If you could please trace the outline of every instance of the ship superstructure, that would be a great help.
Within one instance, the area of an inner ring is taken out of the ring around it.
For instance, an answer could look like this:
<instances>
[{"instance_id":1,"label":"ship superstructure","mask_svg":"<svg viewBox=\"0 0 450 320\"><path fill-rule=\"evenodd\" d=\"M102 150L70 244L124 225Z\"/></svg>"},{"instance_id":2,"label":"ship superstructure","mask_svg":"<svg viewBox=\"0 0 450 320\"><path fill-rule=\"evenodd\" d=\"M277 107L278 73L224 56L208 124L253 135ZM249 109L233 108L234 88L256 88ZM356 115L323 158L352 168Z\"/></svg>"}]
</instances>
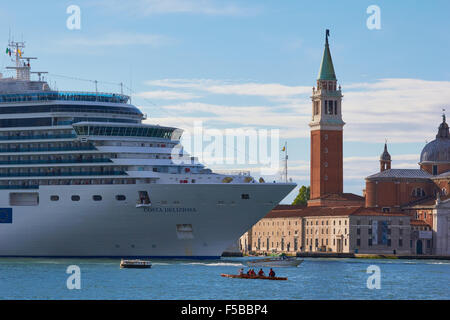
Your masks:
<instances>
[{"instance_id":1,"label":"ship superstructure","mask_svg":"<svg viewBox=\"0 0 450 320\"><path fill-rule=\"evenodd\" d=\"M123 256L216 257L245 231L266 214L296 186L291 183L258 183L248 174L228 175L215 173L185 152L180 144L182 129L142 123L147 118L140 110L131 104L129 96L115 93L62 91L52 90L42 76L46 72L31 72L30 62L36 58L22 56L25 44L21 42L10 42L7 52L15 63L16 77L0 78L0 256ZM38 76L38 80L30 80L33 73Z\"/></svg>"}]
</instances>

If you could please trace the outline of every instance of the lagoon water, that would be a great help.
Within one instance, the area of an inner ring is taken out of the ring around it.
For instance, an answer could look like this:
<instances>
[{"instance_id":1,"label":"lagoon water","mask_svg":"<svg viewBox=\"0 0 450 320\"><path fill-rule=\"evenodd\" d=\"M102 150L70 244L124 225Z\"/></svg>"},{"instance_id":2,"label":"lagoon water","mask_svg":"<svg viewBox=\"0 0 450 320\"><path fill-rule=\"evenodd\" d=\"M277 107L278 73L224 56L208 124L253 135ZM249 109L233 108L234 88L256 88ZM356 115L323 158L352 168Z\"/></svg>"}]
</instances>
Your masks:
<instances>
[{"instance_id":1,"label":"lagoon water","mask_svg":"<svg viewBox=\"0 0 450 320\"><path fill-rule=\"evenodd\" d=\"M221 278L220 273L237 273L239 268L246 268L245 263L246 258L223 258L219 260L152 260L153 265L152 269L119 269L119 259L51 259L29 258L0 258L0 299L170 299L248 299L252 300L271 299L279 299L283 300L298 299L450 299L450 261L421 260L345 259L306 259L298 268L276 268L277 276L288 276L288 281L276 281ZM70 275L65 272L70 265L78 265L81 271L81 289L67 290L66 281ZM381 289L367 289L367 278L372 275L367 272L367 268L372 265L379 266L381 273Z\"/></svg>"}]
</instances>

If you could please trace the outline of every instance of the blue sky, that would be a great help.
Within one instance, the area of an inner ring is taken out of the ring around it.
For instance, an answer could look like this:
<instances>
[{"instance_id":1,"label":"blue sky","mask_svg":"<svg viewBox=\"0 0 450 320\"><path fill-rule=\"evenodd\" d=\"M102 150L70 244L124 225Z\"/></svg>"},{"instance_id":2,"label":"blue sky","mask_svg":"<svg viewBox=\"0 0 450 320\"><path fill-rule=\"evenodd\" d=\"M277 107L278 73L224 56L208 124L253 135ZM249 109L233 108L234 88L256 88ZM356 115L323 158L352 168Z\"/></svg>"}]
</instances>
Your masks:
<instances>
[{"instance_id":1,"label":"blue sky","mask_svg":"<svg viewBox=\"0 0 450 320\"><path fill-rule=\"evenodd\" d=\"M378 159L387 138L394 168L417 168L420 152L426 141L434 140L441 118L442 108L450 108L449 12L450 2L441 1L303 1L129 0L96 0L92 1L54 1L2 2L0 9L0 39L6 47L9 28L15 40L24 39L27 43L26 55L38 56L39 60L33 64L34 70L49 71L48 81L59 89L78 90L94 90L93 83L62 78L57 75L99 80L100 91L119 91L119 86L100 82L123 83L133 89L133 102L149 115L147 122L189 128L195 120L203 120L203 127L223 130L229 128L280 129L280 145L288 140L290 177L300 185L309 184L309 131L311 87L315 85L323 50L325 29L331 29L330 46L336 73L343 90L344 146L344 191L361 194L364 184L364 178L378 170ZM81 10L81 30L69 30L66 26L68 5L78 5ZM366 8L375 4L381 9L381 30L368 30ZM3 68L10 62L4 54L0 59ZM255 175L259 174L254 167L250 167ZM226 169L238 168L229 164ZM294 193L286 201L293 199Z\"/></svg>"}]
</instances>

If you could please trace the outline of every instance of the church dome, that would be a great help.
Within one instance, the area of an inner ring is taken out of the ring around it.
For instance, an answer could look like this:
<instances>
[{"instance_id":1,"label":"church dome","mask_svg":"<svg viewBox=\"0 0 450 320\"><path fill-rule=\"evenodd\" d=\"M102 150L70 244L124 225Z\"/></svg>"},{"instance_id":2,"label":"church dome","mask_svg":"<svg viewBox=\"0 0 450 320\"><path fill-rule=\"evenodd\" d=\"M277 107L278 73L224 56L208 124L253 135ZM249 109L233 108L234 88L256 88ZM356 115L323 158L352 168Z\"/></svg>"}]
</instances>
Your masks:
<instances>
[{"instance_id":1,"label":"church dome","mask_svg":"<svg viewBox=\"0 0 450 320\"><path fill-rule=\"evenodd\" d=\"M446 162L450 163L450 140L449 127L446 122L445 115L443 115L443 121L440 125L436 139L428 143L423 149L421 153L420 159L420 163L431 162Z\"/></svg>"}]
</instances>

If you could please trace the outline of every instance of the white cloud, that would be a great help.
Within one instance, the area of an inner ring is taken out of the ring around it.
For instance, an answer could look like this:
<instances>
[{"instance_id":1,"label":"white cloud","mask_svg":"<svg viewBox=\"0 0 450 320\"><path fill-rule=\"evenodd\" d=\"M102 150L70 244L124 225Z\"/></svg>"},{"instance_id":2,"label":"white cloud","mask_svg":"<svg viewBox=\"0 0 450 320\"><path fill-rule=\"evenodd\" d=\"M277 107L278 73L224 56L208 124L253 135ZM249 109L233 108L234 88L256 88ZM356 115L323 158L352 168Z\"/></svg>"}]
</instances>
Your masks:
<instances>
[{"instance_id":1,"label":"white cloud","mask_svg":"<svg viewBox=\"0 0 450 320\"><path fill-rule=\"evenodd\" d=\"M148 99L154 99L173 100L189 100L200 97L200 96L190 93L185 92L181 92L162 90L159 90L155 91L151 91L141 92L137 94L136 95L136 96Z\"/></svg>"},{"instance_id":2,"label":"white cloud","mask_svg":"<svg viewBox=\"0 0 450 320\"><path fill-rule=\"evenodd\" d=\"M387 138L390 143L401 143L405 142L420 143L433 140L440 121L441 109L450 103L450 81L430 81L418 79L383 79L370 83L356 83L343 86L343 118L346 123L344 130L344 141L381 143ZM292 86L275 83L257 83L253 81L244 82L204 79L163 79L145 82L149 85L159 87L184 90L183 92L209 97L209 101L222 101L218 103L202 103L191 101L160 106L163 111L183 112L184 117L196 118L200 114L202 118L215 125L219 123L238 126L276 127L280 129L283 138L304 138L309 136L309 126L311 107L310 96L311 88L306 86ZM246 96L246 103L254 96L259 105L235 106L221 102L225 99L217 95L227 95L236 99L240 96Z\"/></svg>"}]
</instances>

